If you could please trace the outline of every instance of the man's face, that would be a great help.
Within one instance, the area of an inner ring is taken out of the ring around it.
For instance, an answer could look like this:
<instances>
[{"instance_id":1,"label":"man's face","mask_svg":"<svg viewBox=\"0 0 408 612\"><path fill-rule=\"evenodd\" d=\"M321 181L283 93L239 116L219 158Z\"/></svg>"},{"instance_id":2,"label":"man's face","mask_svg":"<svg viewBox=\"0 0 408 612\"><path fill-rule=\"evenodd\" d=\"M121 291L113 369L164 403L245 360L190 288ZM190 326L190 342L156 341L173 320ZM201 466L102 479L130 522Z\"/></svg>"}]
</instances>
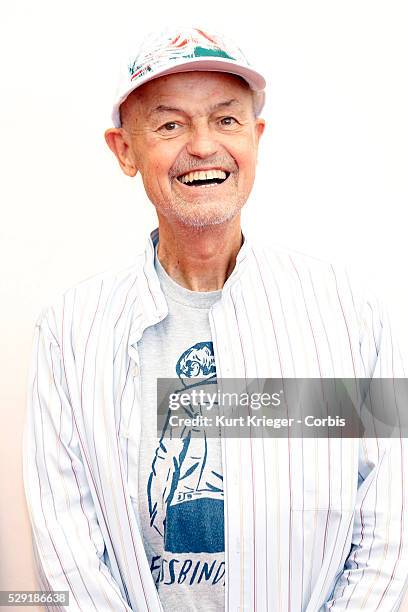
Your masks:
<instances>
[{"instance_id":1,"label":"man's face","mask_svg":"<svg viewBox=\"0 0 408 612\"><path fill-rule=\"evenodd\" d=\"M246 202L254 182L258 143L264 128L263 120L254 118L251 92L242 81L232 75L213 72L191 72L175 74L158 78L147 83L130 95L121 108L123 128L108 131L117 133L122 158L115 152L125 173L131 176L140 171L147 195L156 208L160 220L164 217L170 222L177 222L190 226L201 227L222 223L234 217ZM107 135L108 145L112 147Z\"/></svg>"}]
</instances>

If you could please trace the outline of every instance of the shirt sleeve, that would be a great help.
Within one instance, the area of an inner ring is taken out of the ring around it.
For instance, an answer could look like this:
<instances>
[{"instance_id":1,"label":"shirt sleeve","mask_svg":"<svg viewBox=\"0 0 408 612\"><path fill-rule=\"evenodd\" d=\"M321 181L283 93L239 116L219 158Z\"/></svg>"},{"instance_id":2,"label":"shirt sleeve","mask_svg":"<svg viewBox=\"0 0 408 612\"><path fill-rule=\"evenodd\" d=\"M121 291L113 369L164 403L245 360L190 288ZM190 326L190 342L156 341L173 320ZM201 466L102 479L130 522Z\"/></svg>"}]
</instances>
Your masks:
<instances>
[{"instance_id":1,"label":"shirt sleeve","mask_svg":"<svg viewBox=\"0 0 408 612\"><path fill-rule=\"evenodd\" d=\"M114 611L131 612L105 560L105 545L98 521L81 454L79 442L64 380L60 349L55 332L44 315L36 327L29 384L27 413L23 436L23 469L25 490L32 530L34 555L40 588L52 591L69 591L69 606L56 602L45 607L49 610L94 612Z\"/></svg>"},{"instance_id":2,"label":"shirt sleeve","mask_svg":"<svg viewBox=\"0 0 408 612\"><path fill-rule=\"evenodd\" d=\"M321 610L334 610L391 612L399 610L408 584L408 527L407 523L408 495L408 439L399 436L390 438L368 438L360 440L359 463L359 483L352 536L351 549L342 571L335 584L332 594ZM367 365L367 376L374 378L405 378L403 362L393 339L387 315L375 299L366 303L362 319L363 331L360 343L361 357ZM408 406L402 404L398 397L397 410L406 411Z\"/></svg>"}]
</instances>

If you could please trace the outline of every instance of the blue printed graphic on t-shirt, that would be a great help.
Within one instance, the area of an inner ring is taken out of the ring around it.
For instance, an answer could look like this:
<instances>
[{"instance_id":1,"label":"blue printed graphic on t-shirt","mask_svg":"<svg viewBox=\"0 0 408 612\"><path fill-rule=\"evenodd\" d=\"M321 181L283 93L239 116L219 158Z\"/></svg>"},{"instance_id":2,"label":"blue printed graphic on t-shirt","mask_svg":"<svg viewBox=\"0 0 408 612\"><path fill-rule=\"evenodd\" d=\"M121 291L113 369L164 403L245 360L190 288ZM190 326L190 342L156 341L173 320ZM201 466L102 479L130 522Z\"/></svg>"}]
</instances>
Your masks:
<instances>
[{"instance_id":1,"label":"blue printed graphic on t-shirt","mask_svg":"<svg viewBox=\"0 0 408 612\"><path fill-rule=\"evenodd\" d=\"M201 436L197 436L197 428L192 439L191 429L185 428L178 440L166 438L167 424L164 429L154 456L151 473L148 480L147 490L150 524L164 539L164 550L173 553L215 553L224 551L224 505L223 476L211 467L210 447L204 429ZM177 362L176 371L183 387L175 392L202 385L217 384L213 342L199 342L184 351ZM192 380L200 377L200 383Z\"/></svg>"}]
</instances>

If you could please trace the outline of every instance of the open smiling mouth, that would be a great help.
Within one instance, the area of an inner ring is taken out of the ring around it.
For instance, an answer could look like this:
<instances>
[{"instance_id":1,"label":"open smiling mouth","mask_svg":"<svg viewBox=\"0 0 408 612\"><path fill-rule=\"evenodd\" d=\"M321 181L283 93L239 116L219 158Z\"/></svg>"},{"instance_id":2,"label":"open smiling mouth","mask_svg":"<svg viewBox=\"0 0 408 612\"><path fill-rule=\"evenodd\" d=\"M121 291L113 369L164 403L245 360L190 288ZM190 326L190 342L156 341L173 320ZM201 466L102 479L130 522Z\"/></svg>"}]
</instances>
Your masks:
<instances>
[{"instance_id":1,"label":"open smiling mouth","mask_svg":"<svg viewBox=\"0 0 408 612\"><path fill-rule=\"evenodd\" d=\"M187 186L194 186L217 185L222 183L229 177L230 173L220 170L210 170L206 171L194 171L178 176L177 179L178 181Z\"/></svg>"}]
</instances>

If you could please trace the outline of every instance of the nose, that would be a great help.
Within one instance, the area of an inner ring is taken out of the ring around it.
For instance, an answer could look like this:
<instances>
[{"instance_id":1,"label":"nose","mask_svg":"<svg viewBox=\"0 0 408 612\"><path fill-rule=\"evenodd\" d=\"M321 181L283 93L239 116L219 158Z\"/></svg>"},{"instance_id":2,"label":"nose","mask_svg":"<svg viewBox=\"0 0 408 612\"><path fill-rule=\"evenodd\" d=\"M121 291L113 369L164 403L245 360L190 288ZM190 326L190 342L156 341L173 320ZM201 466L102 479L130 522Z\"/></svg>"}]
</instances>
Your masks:
<instances>
[{"instance_id":1,"label":"nose","mask_svg":"<svg viewBox=\"0 0 408 612\"><path fill-rule=\"evenodd\" d=\"M219 145L210 128L206 122L204 122L199 125L196 125L192 128L188 142L186 147L189 154L201 158L207 158L218 152Z\"/></svg>"}]
</instances>

